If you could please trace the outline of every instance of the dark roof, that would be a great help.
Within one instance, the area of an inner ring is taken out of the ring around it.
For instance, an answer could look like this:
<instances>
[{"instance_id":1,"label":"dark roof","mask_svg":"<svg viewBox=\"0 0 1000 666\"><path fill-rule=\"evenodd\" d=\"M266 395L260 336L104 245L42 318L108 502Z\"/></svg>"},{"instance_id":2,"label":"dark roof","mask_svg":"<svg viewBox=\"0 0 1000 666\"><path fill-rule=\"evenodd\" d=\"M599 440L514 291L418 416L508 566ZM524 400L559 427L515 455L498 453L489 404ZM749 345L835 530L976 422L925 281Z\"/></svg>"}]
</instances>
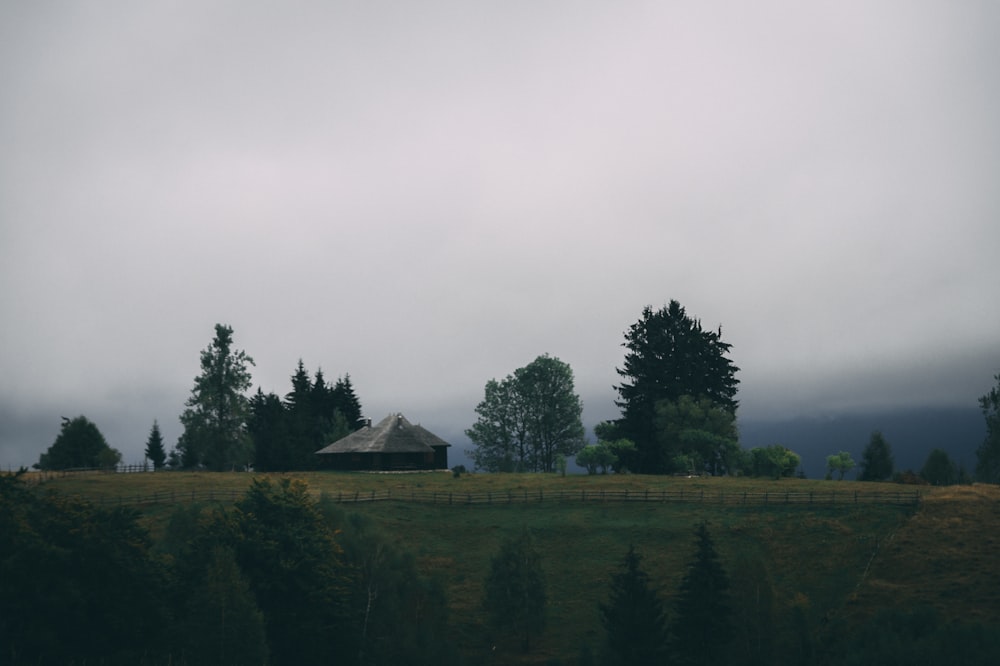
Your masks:
<instances>
[{"instance_id":1,"label":"dark roof","mask_svg":"<svg viewBox=\"0 0 1000 666\"><path fill-rule=\"evenodd\" d=\"M316 452L318 454L355 453L416 453L433 452L434 447L451 446L449 444L421 426L412 424L401 414L391 414L374 426L366 426Z\"/></svg>"}]
</instances>

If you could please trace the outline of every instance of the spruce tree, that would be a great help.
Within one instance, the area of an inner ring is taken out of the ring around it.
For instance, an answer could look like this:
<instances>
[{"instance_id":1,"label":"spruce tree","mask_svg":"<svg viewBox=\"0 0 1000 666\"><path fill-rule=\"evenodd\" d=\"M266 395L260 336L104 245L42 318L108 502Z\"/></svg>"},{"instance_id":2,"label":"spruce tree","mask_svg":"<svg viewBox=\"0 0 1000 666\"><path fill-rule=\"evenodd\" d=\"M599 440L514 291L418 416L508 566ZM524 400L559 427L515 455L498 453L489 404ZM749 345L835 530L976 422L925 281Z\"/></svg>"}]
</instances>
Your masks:
<instances>
[{"instance_id":1,"label":"spruce tree","mask_svg":"<svg viewBox=\"0 0 1000 666\"><path fill-rule=\"evenodd\" d=\"M154 470L159 470L164 467L166 460L166 452L162 436L157 421L154 420L146 446L145 453L146 458L153 464Z\"/></svg>"},{"instance_id":2,"label":"spruce tree","mask_svg":"<svg viewBox=\"0 0 1000 666\"><path fill-rule=\"evenodd\" d=\"M619 572L613 575L608 603L599 604L600 619L607 633L608 663L626 666L664 663L668 642L667 620L662 602L656 591L650 586L648 575L640 568L641 557L631 544Z\"/></svg>"},{"instance_id":3,"label":"spruce tree","mask_svg":"<svg viewBox=\"0 0 1000 666\"><path fill-rule=\"evenodd\" d=\"M676 615L671 627L673 636L672 648L675 656L681 664L702 665L722 663L726 648L733 636L728 590L729 584L728 577L720 562L708 530L707 523L703 522L695 528L696 544L695 552L679 589L675 604Z\"/></svg>"},{"instance_id":4,"label":"spruce tree","mask_svg":"<svg viewBox=\"0 0 1000 666\"><path fill-rule=\"evenodd\" d=\"M347 373L334 384L332 391L334 408L342 415L343 420L352 432L360 428L363 414L362 407L353 387L349 373Z\"/></svg>"},{"instance_id":5,"label":"spruce tree","mask_svg":"<svg viewBox=\"0 0 1000 666\"><path fill-rule=\"evenodd\" d=\"M631 439L638 446L634 471L645 473L667 473L669 460L663 454L657 440L656 405L665 401L675 403L685 395L697 400L705 399L735 415L738 404L735 398L739 381L735 377L738 368L727 358L731 345L722 341L721 331L705 331L698 320L691 318L677 301L671 301L668 306L656 311L647 306L643 311L641 319L627 330L624 346L627 350L623 367L616 370L623 380L616 388L620 397L616 402L623 414L616 423L618 430L616 437Z\"/></svg>"},{"instance_id":6,"label":"spruce tree","mask_svg":"<svg viewBox=\"0 0 1000 666\"><path fill-rule=\"evenodd\" d=\"M289 434L286 411L279 396L272 392L265 395L259 387L257 393L250 399L249 408L248 432L253 443L255 469L259 471L286 471L292 468L289 455Z\"/></svg>"}]
</instances>

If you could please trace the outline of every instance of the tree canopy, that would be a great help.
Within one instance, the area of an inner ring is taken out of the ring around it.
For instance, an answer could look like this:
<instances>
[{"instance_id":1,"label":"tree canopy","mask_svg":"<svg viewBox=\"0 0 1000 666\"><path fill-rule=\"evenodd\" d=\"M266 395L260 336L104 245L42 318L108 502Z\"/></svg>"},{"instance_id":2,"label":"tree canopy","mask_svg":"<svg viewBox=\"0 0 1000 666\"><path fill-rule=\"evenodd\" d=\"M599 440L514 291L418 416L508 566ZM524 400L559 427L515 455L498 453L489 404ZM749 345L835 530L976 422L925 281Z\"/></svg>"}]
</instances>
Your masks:
<instances>
[{"instance_id":1,"label":"tree canopy","mask_svg":"<svg viewBox=\"0 0 1000 666\"><path fill-rule=\"evenodd\" d=\"M122 454L108 445L103 435L93 422L82 415L72 419L63 417L61 429L55 441L46 452L42 453L36 467L43 470L55 470L79 468L113 467L120 462Z\"/></svg>"},{"instance_id":2,"label":"tree canopy","mask_svg":"<svg viewBox=\"0 0 1000 666\"><path fill-rule=\"evenodd\" d=\"M479 419L466 433L475 446L470 453L477 468L489 471L532 471L553 472L558 455L574 456L583 446L582 404L574 389L573 374L569 365L546 354L500 381L492 379L486 383L483 401L475 408Z\"/></svg>"},{"instance_id":3,"label":"tree canopy","mask_svg":"<svg viewBox=\"0 0 1000 666\"><path fill-rule=\"evenodd\" d=\"M657 423L657 404L677 403L686 395L697 401L706 400L734 415L738 406L735 397L739 383L735 376L738 369L727 356L732 345L722 341L721 331L705 331L698 320L692 319L675 299L666 306L655 311L649 305L643 310L641 318L627 330L623 346L627 349L623 367L616 370L623 380L616 388L620 398L615 402L623 413L617 422L618 436L632 440L638 446L634 471L645 473L664 473L670 469L670 454L662 450L663 443Z\"/></svg>"},{"instance_id":4,"label":"tree canopy","mask_svg":"<svg viewBox=\"0 0 1000 666\"><path fill-rule=\"evenodd\" d=\"M675 401L665 400L656 403L654 420L656 445L645 457L646 468L650 473L679 472L700 475L705 473L716 475L729 473L734 467L739 449L735 414L706 397L696 399L689 395L684 395Z\"/></svg>"},{"instance_id":5,"label":"tree canopy","mask_svg":"<svg viewBox=\"0 0 1000 666\"><path fill-rule=\"evenodd\" d=\"M828 471L828 477L832 477L832 473L836 471L839 475L837 480L843 480L846 473L855 468L856 464L849 452L841 451L836 454L830 455L826 459Z\"/></svg>"},{"instance_id":6,"label":"tree canopy","mask_svg":"<svg viewBox=\"0 0 1000 666\"><path fill-rule=\"evenodd\" d=\"M540 558L531 534L525 527L516 537L504 539L498 551L491 561L490 570L484 585L483 605L489 616L491 623L497 630L514 635L519 640L523 651L529 650L532 637L544 630L547 602L545 578Z\"/></svg>"},{"instance_id":7,"label":"tree canopy","mask_svg":"<svg viewBox=\"0 0 1000 666\"><path fill-rule=\"evenodd\" d=\"M932 485L941 486L952 485L958 482L958 470L955 464L944 450L939 448L934 448L929 454L920 472L920 476Z\"/></svg>"},{"instance_id":8,"label":"tree canopy","mask_svg":"<svg viewBox=\"0 0 1000 666\"><path fill-rule=\"evenodd\" d=\"M802 460L798 454L783 446L775 444L764 447L756 447L750 450L747 461L748 465L747 473L756 477L766 476L775 479L792 476Z\"/></svg>"},{"instance_id":9,"label":"tree canopy","mask_svg":"<svg viewBox=\"0 0 1000 666\"><path fill-rule=\"evenodd\" d=\"M250 366L255 362L243 350L233 350L233 329L227 325L215 324L215 337L209 347L201 352L201 374L197 376L185 409L180 418L185 430L178 444L183 468L193 468L203 466L216 471L249 465L253 459L253 453L246 429L248 414L248 400L245 394L251 384Z\"/></svg>"},{"instance_id":10,"label":"tree canopy","mask_svg":"<svg viewBox=\"0 0 1000 666\"><path fill-rule=\"evenodd\" d=\"M880 481L888 479L892 476L894 469L893 455L890 447L881 432L876 430L872 433L871 438L862 455L861 471L859 477L860 481Z\"/></svg>"}]
</instances>

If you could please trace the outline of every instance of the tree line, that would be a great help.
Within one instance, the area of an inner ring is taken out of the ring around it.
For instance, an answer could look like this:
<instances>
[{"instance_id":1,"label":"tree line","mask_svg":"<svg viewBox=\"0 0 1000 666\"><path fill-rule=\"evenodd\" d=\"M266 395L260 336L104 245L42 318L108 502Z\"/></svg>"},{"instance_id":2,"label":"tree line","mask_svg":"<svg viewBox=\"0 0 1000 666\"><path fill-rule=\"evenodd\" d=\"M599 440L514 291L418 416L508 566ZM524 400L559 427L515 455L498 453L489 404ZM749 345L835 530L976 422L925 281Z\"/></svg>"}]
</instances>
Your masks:
<instances>
[{"instance_id":1,"label":"tree line","mask_svg":"<svg viewBox=\"0 0 1000 666\"><path fill-rule=\"evenodd\" d=\"M586 444L582 422L582 403L575 391L572 367L547 353L500 380L487 381L483 399L475 409L477 421L465 432L474 445L468 452L477 468L489 471L553 472L564 468L570 456L589 471L700 475L748 474L778 478L794 475L802 458L780 443L747 451L740 448L737 425L737 368L728 357L732 346L722 340L722 329L707 330L675 300L657 311L648 306L626 332L624 366L615 370L623 380L616 388L621 417L595 426L596 444ZM348 374L330 384L319 369L311 378L301 359L291 378L292 390L283 397L261 391L248 398L253 358L233 346L233 328L217 323L213 341L201 354L201 368L180 418L184 429L176 447L167 455L156 420L151 430L145 454L156 468L228 470L253 468L263 471L315 469L315 451L360 427L362 411ZM121 454L107 445L94 425L82 417L64 420L62 433L35 466L45 469L114 466ZM935 484L962 482L972 476L948 459L944 450L933 450L919 476L911 471L893 473L888 445L877 431L866 449L861 480L924 479ZM988 434L977 451L976 480L1000 483L1000 373L996 386L979 399ZM842 451L827 457L828 479L836 473L840 479L857 465L849 453Z\"/></svg>"},{"instance_id":2,"label":"tree line","mask_svg":"<svg viewBox=\"0 0 1000 666\"><path fill-rule=\"evenodd\" d=\"M216 471L253 468L259 471L311 470L317 467L315 452L324 446L353 432L362 425L362 408L348 373L331 384L319 369L311 377L301 358L291 377L291 390L283 397L259 389L250 397L252 357L233 347L233 329L217 323L212 343L200 355L201 372L197 377L180 419L184 429L175 447L168 452L158 422L154 420L143 453L154 469L206 469ZM35 466L44 470L79 468L112 468L120 462L122 454L109 446L95 424L82 415L72 419L64 419L61 433Z\"/></svg>"},{"instance_id":3,"label":"tree line","mask_svg":"<svg viewBox=\"0 0 1000 666\"><path fill-rule=\"evenodd\" d=\"M615 387L620 417L595 426L596 444L584 441L580 400L574 389L572 368L555 357L541 356L501 380L488 380L483 399L476 407L477 422L465 432L474 445L468 452L477 467L488 471L553 471L557 459L573 456L590 474L628 471L646 474L718 475L738 474L779 478L795 475L801 463L800 455L780 444L744 450L739 443L737 424L738 367L728 358L732 345L723 341L721 328L708 331L674 299L661 309L644 308L638 321L627 329L623 346L626 350L623 366L615 369L623 381ZM939 449L932 451L919 474L910 470L895 472L890 448L881 433L876 430L864 452L860 480L869 481L927 482L936 485L966 482L972 477ZM987 482L1000 483L1000 375L996 375L997 386L979 400L987 426L987 437L977 451L976 479ZM842 478L858 465L847 451L827 456L827 479Z\"/></svg>"}]
</instances>

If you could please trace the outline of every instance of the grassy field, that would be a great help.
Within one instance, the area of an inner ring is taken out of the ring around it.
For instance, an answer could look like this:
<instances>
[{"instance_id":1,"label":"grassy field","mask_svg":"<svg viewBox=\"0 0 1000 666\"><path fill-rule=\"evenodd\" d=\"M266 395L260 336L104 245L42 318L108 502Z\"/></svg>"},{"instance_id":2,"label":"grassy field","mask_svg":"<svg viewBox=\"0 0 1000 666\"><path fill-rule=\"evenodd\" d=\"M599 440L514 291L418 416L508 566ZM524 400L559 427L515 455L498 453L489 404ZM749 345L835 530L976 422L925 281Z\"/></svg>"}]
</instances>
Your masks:
<instances>
[{"instance_id":1,"label":"grassy field","mask_svg":"<svg viewBox=\"0 0 1000 666\"><path fill-rule=\"evenodd\" d=\"M739 497L741 493L768 493L779 499L786 493L847 494L860 487L896 493L900 485L802 480L698 479L637 476L453 475L444 472L413 474L308 473L289 475L304 479L319 499L389 492L401 501L343 504L343 510L367 515L391 540L415 555L420 569L441 579L449 595L455 639L468 655L499 654L505 663L537 663L575 658L585 645L596 651L603 638L596 605L607 597L608 581L630 544L635 544L653 581L668 598L677 587L693 548L692 527L706 519L730 578L739 579L756 570L773 588L775 612L780 618L798 614L815 633L838 618L860 623L877 608L933 604L948 615L1000 623L1000 560L996 549L1000 524L1000 487L985 486L925 490L919 506L865 503L747 505L712 502L547 502L475 504L430 504L405 501L410 494L425 493L459 496L473 494L610 492L628 490L635 494L679 491ZM550 605L547 631L530 655L523 656L485 633L480 605L482 581L500 541L524 527L531 529L545 561ZM180 503L209 489L225 501L246 489L254 475L232 473L78 474L45 482L45 488L107 502L127 501L156 493ZM139 507L154 536L174 505L164 501Z\"/></svg>"}]
</instances>

